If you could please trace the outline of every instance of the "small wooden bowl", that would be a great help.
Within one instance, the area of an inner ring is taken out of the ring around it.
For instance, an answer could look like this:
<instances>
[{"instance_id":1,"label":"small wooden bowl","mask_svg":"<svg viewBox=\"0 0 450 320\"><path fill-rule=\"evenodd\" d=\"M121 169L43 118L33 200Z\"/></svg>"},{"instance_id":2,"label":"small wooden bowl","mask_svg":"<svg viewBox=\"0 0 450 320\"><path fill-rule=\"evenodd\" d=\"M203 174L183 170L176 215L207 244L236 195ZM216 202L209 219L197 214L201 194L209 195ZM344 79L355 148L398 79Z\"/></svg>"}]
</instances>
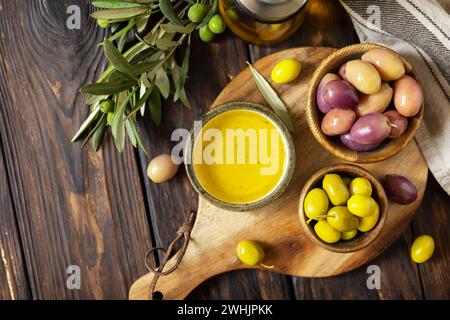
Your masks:
<instances>
[{"instance_id":1,"label":"small wooden bowl","mask_svg":"<svg viewBox=\"0 0 450 320\"><path fill-rule=\"evenodd\" d=\"M301 226L308 237L315 243L325 249L333 252L346 253L357 251L366 247L372 243L379 235L387 219L387 211L388 201L384 190L380 182L370 173L366 170L358 166L349 164L336 164L324 168L315 173L306 183L303 188L300 196L299 207L299 215ZM341 240L337 243L331 244L322 241L316 234L314 230L314 223L307 223L308 219L304 212L304 201L308 192L312 189L317 187L321 187L321 183L324 176L329 173L335 173L352 178L359 177L364 177L370 181L373 189L372 196L378 203L380 208L379 219L375 227L370 231L363 233L358 231L358 235L354 238L350 240Z\"/></svg>"},{"instance_id":2,"label":"small wooden bowl","mask_svg":"<svg viewBox=\"0 0 450 320\"><path fill-rule=\"evenodd\" d=\"M319 84L324 75L328 73L333 73L337 74L340 66L347 61L354 59L359 59L366 52L372 49L386 47L376 44L355 44L338 50L326 58L319 66L314 73L308 89L307 98L306 118L309 126L314 136L319 143L332 154L342 159L350 162L369 163L380 161L385 159L394 155L403 149L415 135L423 115L424 106L422 105L421 109L418 114L413 117L408 118L408 127L402 136L394 139L388 139L374 150L366 152L360 152L354 151L346 147L339 139L339 137L331 137L324 134L321 129L321 121L324 115L319 110L316 103L316 91ZM407 74L419 81L413 72L411 64L402 57Z\"/></svg>"}]
</instances>

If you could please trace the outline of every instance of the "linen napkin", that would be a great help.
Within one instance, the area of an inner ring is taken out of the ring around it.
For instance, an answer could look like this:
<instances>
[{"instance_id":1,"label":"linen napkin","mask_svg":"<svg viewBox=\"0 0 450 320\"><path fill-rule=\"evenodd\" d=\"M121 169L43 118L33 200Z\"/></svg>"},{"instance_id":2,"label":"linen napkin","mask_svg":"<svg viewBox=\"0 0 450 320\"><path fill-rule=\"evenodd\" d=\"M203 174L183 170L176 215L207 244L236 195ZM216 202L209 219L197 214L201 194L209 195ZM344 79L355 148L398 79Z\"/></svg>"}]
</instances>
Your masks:
<instances>
[{"instance_id":1,"label":"linen napkin","mask_svg":"<svg viewBox=\"0 0 450 320\"><path fill-rule=\"evenodd\" d=\"M355 29L361 42L377 43L391 48L406 58L413 66L424 88L425 102L424 119L417 133L416 138L424 156L433 175L446 192L450 195L450 51L450 15L434 0L381 0L377 1L361 0L339 0L352 18ZM448 0L441 0L446 8L450 7Z\"/></svg>"}]
</instances>

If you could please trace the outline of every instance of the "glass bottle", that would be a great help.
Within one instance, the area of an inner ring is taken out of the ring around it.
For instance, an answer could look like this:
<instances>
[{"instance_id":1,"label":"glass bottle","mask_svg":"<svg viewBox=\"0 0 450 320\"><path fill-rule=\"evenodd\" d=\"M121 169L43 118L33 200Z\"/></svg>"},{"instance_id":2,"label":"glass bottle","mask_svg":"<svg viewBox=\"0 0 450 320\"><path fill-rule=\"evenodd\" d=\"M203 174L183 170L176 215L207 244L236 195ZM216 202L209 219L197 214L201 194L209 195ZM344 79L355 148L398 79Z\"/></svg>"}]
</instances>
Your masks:
<instances>
[{"instance_id":1,"label":"glass bottle","mask_svg":"<svg viewBox=\"0 0 450 320\"><path fill-rule=\"evenodd\" d=\"M219 0L219 9L228 27L239 37L248 42L256 44L272 44L283 40L289 37L299 28L305 17L307 0Z\"/></svg>"}]
</instances>

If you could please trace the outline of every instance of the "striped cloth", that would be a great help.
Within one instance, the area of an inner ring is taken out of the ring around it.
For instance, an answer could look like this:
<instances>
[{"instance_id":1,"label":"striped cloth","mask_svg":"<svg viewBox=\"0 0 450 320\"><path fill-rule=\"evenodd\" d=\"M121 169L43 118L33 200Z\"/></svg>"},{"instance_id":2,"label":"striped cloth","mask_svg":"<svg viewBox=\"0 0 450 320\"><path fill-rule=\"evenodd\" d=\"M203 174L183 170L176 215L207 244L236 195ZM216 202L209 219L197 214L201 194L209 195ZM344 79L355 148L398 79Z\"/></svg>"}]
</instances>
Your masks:
<instances>
[{"instance_id":1,"label":"striped cloth","mask_svg":"<svg viewBox=\"0 0 450 320\"><path fill-rule=\"evenodd\" d=\"M378 43L391 48L405 57L413 66L424 87L425 101L424 121L417 133L416 138L432 173L443 188L450 196L450 51L450 17L444 8L449 8L449 0L443 0L443 7L433 0L381 0L377 1L361 0L339 0L351 17L355 28L361 42Z\"/></svg>"}]
</instances>

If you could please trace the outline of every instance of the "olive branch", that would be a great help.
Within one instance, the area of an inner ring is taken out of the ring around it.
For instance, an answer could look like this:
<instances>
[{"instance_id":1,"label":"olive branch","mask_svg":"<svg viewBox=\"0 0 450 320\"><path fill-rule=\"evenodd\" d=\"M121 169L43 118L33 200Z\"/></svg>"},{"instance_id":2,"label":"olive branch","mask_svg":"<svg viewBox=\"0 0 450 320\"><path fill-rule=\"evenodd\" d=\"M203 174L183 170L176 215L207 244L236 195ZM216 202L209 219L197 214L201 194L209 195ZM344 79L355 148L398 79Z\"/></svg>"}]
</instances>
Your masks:
<instances>
[{"instance_id":1,"label":"olive branch","mask_svg":"<svg viewBox=\"0 0 450 320\"><path fill-rule=\"evenodd\" d=\"M204 26L216 12L217 0L212 0L209 9L197 23L186 18L186 13L196 2L192 0L95 0L91 4L99 9L90 15L96 19L99 26L110 30L110 36L100 43L110 64L96 82L82 87L80 91L87 94L86 102L90 109L89 114L72 139L73 142L84 137L83 147L89 140L96 152L101 145L108 127L110 128L117 150L123 152L126 136L134 147L138 147L147 155L136 125L138 113L142 116L148 111L155 125L160 125L162 113L162 101L171 98L174 102L179 101L190 109L185 87L188 74L192 32ZM175 52L184 45L186 49L180 66L175 59ZM130 36L133 40L130 46L126 49ZM197 3L206 4L207 0L199 0Z\"/></svg>"}]
</instances>

